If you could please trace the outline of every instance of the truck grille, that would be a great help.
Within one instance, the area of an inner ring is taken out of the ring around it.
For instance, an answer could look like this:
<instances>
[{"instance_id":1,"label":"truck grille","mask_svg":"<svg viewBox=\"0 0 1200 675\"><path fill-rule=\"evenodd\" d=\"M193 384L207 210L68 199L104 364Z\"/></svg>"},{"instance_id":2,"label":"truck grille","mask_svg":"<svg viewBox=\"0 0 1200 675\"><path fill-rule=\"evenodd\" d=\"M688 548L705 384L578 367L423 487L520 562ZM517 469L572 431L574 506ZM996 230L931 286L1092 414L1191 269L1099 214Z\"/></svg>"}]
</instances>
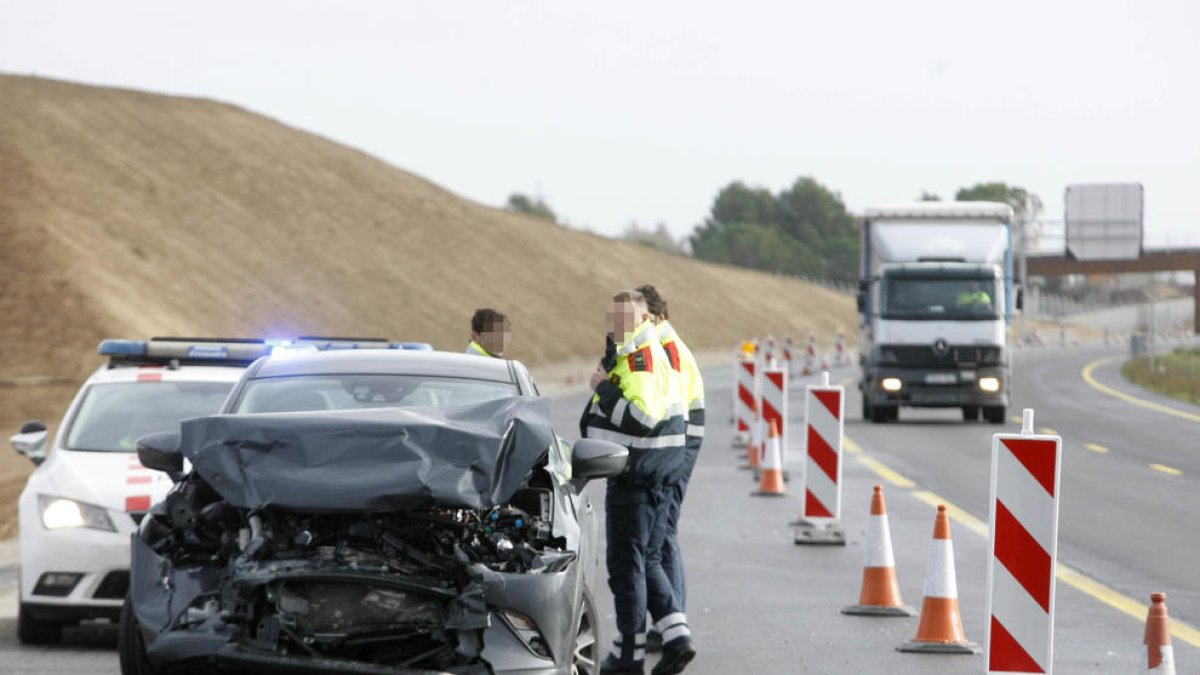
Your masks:
<instances>
[{"instance_id":1,"label":"truck grille","mask_svg":"<svg viewBox=\"0 0 1200 675\"><path fill-rule=\"evenodd\" d=\"M996 347L965 345L951 345L945 353L937 354L932 346L903 345L881 346L881 364L904 367L951 368L987 366L1000 366L1000 349Z\"/></svg>"}]
</instances>

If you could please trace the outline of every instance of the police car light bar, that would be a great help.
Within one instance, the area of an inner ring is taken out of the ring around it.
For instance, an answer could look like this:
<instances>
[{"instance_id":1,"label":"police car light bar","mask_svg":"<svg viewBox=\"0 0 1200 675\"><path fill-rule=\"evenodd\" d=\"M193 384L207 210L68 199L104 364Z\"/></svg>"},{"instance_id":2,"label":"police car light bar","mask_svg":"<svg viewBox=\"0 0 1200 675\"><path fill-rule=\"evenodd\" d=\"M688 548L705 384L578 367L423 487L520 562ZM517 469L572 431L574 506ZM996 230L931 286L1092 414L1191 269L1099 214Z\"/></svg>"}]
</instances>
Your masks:
<instances>
[{"instance_id":1,"label":"police car light bar","mask_svg":"<svg viewBox=\"0 0 1200 675\"><path fill-rule=\"evenodd\" d=\"M244 366L263 356L305 353L316 351L344 349L388 349L432 351L431 344L420 342L392 342L384 338L306 337L294 339L180 338L172 337L155 337L148 341L142 340L106 339L101 342L98 349L100 355L110 357L110 368L119 365L166 365L173 361L212 365L231 365Z\"/></svg>"}]
</instances>

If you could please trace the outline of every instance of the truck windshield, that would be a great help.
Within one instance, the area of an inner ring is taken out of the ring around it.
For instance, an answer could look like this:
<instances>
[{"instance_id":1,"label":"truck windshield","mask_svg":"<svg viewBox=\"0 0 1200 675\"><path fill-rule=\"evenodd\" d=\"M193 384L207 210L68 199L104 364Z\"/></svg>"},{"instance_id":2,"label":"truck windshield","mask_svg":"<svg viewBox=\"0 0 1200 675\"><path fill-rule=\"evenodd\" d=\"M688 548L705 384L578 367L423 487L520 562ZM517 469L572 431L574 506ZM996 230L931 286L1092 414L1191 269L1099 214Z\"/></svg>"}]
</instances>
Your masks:
<instances>
[{"instance_id":1,"label":"truck windshield","mask_svg":"<svg viewBox=\"0 0 1200 675\"><path fill-rule=\"evenodd\" d=\"M1000 318L1000 311L997 303L996 282L994 278L887 277L883 285L882 318L902 320L994 320Z\"/></svg>"},{"instance_id":2,"label":"truck windshield","mask_svg":"<svg viewBox=\"0 0 1200 675\"><path fill-rule=\"evenodd\" d=\"M89 387L67 431L65 447L70 450L132 452L139 437L152 433L178 430L181 420L218 413L232 386L233 382L177 381L94 384Z\"/></svg>"}]
</instances>

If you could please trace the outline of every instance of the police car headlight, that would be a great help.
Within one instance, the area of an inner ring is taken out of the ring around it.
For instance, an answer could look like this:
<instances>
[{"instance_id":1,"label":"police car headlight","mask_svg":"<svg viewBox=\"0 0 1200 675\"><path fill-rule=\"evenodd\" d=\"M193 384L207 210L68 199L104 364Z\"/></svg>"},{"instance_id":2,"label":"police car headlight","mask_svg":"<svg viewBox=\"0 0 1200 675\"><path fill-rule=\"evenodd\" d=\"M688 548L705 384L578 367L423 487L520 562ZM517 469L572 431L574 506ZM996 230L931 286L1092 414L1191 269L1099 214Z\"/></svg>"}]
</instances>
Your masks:
<instances>
[{"instance_id":1,"label":"police car headlight","mask_svg":"<svg viewBox=\"0 0 1200 675\"><path fill-rule=\"evenodd\" d=\"M110 531L115 532L115 528L106 511L99 507L64 498L59 498L42 495L39 499L42 523L48 529L86 528Z\"/></svg>"},{"instance_id":2,"label":"police car headlight","mask_svg":"<svg viewBox=\"0 0 1200 675\"><path fill-rule=\"evenodd\" d=\"M1000 390L1000 379L993 377L984 377L979 379L978 385L981 390L988 393L994 393Z\"/></svg>"}]
</instances>

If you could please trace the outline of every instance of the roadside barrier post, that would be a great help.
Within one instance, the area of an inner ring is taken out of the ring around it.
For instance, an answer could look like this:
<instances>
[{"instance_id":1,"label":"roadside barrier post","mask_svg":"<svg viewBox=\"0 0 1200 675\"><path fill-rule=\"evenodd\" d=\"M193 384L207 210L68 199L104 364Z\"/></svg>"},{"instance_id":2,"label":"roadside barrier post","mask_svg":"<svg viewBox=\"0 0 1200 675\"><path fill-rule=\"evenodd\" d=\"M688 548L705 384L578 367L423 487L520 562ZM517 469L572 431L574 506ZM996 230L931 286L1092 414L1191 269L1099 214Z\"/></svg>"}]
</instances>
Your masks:
<instances>
[{"instance_id":1,"label":"roadside barrier post","mask_svg":"<svg viewBox=\"0 0 1200 675\"><path fill-rule=\"evenodd\" d=\"M737 392L735 398L735 432L733 436L733 444L735 448L745 448L751 445L753 438L753 426L756 422L757 408L755 388L757 366L754 357L754 345L749 342L744 342L736 366L736 382Z\"/></svg>"},{"instance_id":2,"label":"roadside barrier post","mask_svg":"<svg viewBox=\"0 0 1200 675\"><path fill-rule=\"evenodd\" d=\"M765 368L763 375L763 386L761 402L764 426L769 430L773 423L778 430L781 449L781 470L785 467L788 457L788 373L782 365Z\"/></svg>"},{"instance_id":3,"label":"roadside barrier post","mask_svg":"<svg viewBox=\"0 0 1200 675\"><path fill-rule=\"evenodd\" d=\"M793 539L795 544L845 545L845 532L840 522L844 419L844 387L829 385L829 373L825 372L820 385L806 386L805 411L805 469L803 473L803 498L800 518L793 528Z\"/></svg>"},{"instance_id":4,"label":"roadside barrier post","mask_svg":"<svg viewBox=\"0 0 1200 675\"><path fill-rule=\"evenodd\" d=\"M1021 434L997 434L993 436L991 475L986 649L989 675L1003 673L1052 673L1059 492L1061 469L1061 436L1034 434L1032 409L1024 409Z\"/></svg>"}]
</instances>

